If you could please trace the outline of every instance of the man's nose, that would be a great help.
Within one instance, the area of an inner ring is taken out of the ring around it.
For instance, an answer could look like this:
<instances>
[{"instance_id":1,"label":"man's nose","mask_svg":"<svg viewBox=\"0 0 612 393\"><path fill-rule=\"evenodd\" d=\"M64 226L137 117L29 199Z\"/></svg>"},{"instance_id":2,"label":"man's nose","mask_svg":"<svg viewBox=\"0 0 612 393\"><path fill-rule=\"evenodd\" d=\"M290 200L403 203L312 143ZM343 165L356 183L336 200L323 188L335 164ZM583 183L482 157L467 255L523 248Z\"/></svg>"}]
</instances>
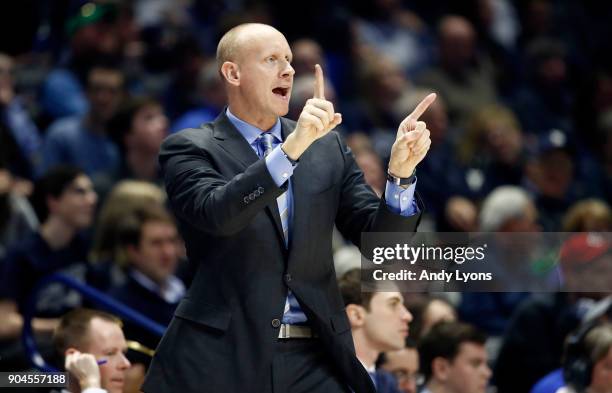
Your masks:
<instances>
[{"instance_id":1,"label":"man's nose","mask_svg":"<svg viewBox=\"0 0 612 393\"><path fill-rule=\"evenodd\" d=\"M131 365L131 363L124 354L121 354L121 357L119 367L121 369L126 369L130 367Z\"/></svg>"},{"instance_id":2,"label":"man's nose","mask_svg":"<svg viewBox=\"0 0 612 393\"><path fill-rule=\"evenodd\" d=\"M409 310L403 305L402 306L402 320L404 320L408 323L410 323L413 319L413 317Z\"/></svg>"},{"instance_id":3,"label":"man's nose","mask_svg":"<svg viewBox=\"0 0 612 393\"><path fill-rule=\"evenodd\" d=\"M285 68L284 68L281 76L284 78L287 77L292 77L295 73L295 71L291 64L288 62L286 62L286 64Z\"/></svg>"}]
</instances>

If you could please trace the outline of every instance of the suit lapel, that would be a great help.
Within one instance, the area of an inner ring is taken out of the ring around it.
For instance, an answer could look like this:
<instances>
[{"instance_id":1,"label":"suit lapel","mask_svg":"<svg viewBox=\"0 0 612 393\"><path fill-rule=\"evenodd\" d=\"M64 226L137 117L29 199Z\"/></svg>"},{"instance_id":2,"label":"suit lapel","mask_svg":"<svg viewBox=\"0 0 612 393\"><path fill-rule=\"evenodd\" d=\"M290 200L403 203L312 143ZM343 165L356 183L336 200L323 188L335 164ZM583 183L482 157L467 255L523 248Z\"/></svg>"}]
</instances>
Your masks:
<instances>
[{"instance_id":1,"label":"suit lapel","mask_svg":"<svg viewBox=\"0 0 612 393\"><path fill-rule=\"evenodd\" d=\"M257 161L259 157L245 139L226 116L226 107L214 121L213 133L214 138L220 141L219 146L239 162L242 164L243 170ZM276 229L277 236L284 246L284 238L280 216L276 199L265 207L265 211L273 222ZM285 140L285 123L282 127L283 140Z\"/></svg>"}]
</instances>

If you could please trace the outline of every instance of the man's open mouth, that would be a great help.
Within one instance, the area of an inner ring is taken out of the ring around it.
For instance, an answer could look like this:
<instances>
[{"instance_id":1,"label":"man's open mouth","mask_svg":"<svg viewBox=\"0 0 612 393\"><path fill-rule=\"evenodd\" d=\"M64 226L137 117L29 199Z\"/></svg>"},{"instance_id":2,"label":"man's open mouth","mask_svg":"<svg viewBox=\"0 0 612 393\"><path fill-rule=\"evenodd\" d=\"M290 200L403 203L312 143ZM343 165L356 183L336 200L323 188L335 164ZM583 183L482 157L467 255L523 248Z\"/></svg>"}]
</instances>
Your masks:
<instances>
[{"instance_id":1,"label":"man's open mouth","mask_svg":"<svg viewBox=\"0 0 612 393\"><path fill-rule=\"evenodd\" d=\"M289 88L279 87L277 87L272 90L273 93L283 99L287 99L289 94L290 90Z\"/></svg>"}]
</instances>

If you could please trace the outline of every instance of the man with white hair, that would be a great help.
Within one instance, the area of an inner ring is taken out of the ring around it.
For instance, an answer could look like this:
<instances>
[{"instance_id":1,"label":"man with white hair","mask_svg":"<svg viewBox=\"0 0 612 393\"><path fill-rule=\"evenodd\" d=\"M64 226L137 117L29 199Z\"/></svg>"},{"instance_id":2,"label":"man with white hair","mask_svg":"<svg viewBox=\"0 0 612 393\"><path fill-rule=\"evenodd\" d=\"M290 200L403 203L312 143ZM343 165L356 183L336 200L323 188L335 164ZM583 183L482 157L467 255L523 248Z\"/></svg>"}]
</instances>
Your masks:
<instances>
[{"instance_id":1,"label":"man with white hair","mask_svg":"<svg viewBox=\"0 0 612 393\"><path fill-rule=\"evenodd\" d=\"M537 211L535 206L531 199L525 190L520 187L514 186L500 186L492 191L487 197L483 203L480 214L480 230L484 232L528 232L537 231L539 228L536 221L537 217Z\"/></svg>"}]
</instances>

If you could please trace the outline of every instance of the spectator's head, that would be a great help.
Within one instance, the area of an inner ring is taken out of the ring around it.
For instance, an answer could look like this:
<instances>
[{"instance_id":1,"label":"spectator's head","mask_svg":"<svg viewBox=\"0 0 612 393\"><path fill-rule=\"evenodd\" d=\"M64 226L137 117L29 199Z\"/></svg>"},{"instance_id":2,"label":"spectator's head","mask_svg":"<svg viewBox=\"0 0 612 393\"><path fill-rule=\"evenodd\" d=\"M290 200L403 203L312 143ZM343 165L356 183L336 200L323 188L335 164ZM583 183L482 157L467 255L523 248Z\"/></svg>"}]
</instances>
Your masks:
<instances>
[{"instance_id":1,"label":"spectator's head","mask_svg":"<svg viewBox=\"0 0 612 393\"><path fill-rule=\"evenodd\" d=\"M94 356L97 361L106 360L106 363L99 366L101 381L101 387L110 393L118 393L122 392L127 370L130 366L130 362L125 356L127 345L122 329L122 322L113 315L101 311L86 309L76 309L65 314L61 319L53 338L55 346L61 355L66 356L76 352L88 353Z\"/></svg>"},{"instance_id":2,"label":"spectator's head","mask_svg":"<svg viewBox=\"0 0 612 393\"><path fill-rule=\"evenodd\" d=\"M500 186L491 192L486 198L483 203L480 214L480 230L484 232L527 232L540 231L536 221L537 217L537 212L536 208L528 194L522 188L515 186Z\"/></svg>"},{"instance_id":3,"label":"spectator's head","mask_svg":"<svg viewBox=\"0 0 612 393\"><path fill-rule=\"evenodd\" d=\"M156 204L146 204L137 208L120 222L117 232L118 240L125 262L129 267L139 271L156 283L163 287L167 281L168 277L174 274L178 263L179 251L179 246L176 226L170 214L162 207Z\"/></svg>"},{"instance_id":4,"label":"spectator's head","mask_svg":"<svg viewBox=\"0 0 612 393\"><path fill-rule=\"evenodd\" d=\"M421 116L419 120L424 121L431 134L432 146L438 146L443 142L447 135L448 123L448 113L443 98L438 94L436 99ZM413 112L416 107L431 91L424 89L411 89L400 98L397 102L394 109L394 115L398 124L409 114Z\"/></svg>"},{"instance_id":5,"label":"spectator's head","mask_svg":"<svg viewBox=\"0 0 612 393\"><path fill-rule=\"evenodd\" d=\"M37 181L34 188L33 203L41 222L53 219L60 221L76 230L84 229L90 226L93 221L97 199L97 195L93 188L91 180L80 169L69 166L58 166L50 170Z\"/></svg>"},{"instance_id":6,"label":"spectator's head","mask_svg":"<svg viewBox=\"0 0 612 393\"><path fill-rule=\"evenodd\" d=\"M321 47L315 40L304 38L293 42L291 46L294 56L293 66L298 77L305 75L313 76L315 65L319 64L324 67L323 49Z\"/></svg>"},{"instance_id":7,"label":"spectator's head","mask_svg":"<svg viewBox=\"0 0 612 393\"><path fill-rule=\"evenodd\" d=\"M478 156L484 154L489 160L509 166L515 166L521 163L521 159L523 150L523 137L518 119L510 109L499 105L493 105L484 108L475 113L471 119L467 132L467 136L462 144L460 153L462 160L466 163Z\"/></svg>"},{"instance_id":8,"label":"spectator's head","mask_svg":"<svg viewBox=\"0 0 612 393\"><path fill-rule=\"evenodd\" d=\"M122 72L117 68L111 66L101 65L92 67L87 76L87 94L90 105L90 115L93 121L99 123L105 123L113 116L123 97L124 93L124 77Z\"/></svg>"},{"instance_id":9,"label":"spectator's head","mask_svg":"<svg viewBox=\"0 0 612 393\"><path fill-rule=\"evenodd\" d=\"M14 89L14 63L12 57L4 53L0 53L0 106L8 105L12 100L15 94Z\"/></svg>"},{"instance_id":10,"label":"spectator's head","mask_svg":"<svg viewBox=\"0 0 612 393\"><path fill-rule=\"evenodd\" d=\"M108 125L109 133L114 136L118 143L128 155L133 155L145 157L155 156L159 153L159 149L168 129L168 120L163 111L161 104L152 98L141 97L130 99L123 103L111 120Z\"/></svg>"},{"instance_id":11,"label":"spectator's head","mask_svg":"<svg viewBox=\"0 0 612 393\"><path fill-rule=\"evenodd\" d=\"M364 59L361 78L362 87L364 96L368 103L379 110L390 112L393 110L396 102L409 85L409 81L399 65L390 58L378 55L379 56L369 56Z\"/></svg>"},{"instance_id":12,"label":"spectator's head","mask_svg":"<svg viewBox=\"0 0 612 393\"><path fill-rule=\"evenodd\" d=\"M217 48L217 64L226 88L230 108L245 120L262 127L270 128L276 121L278 116L283 116L287 114L289 107L289 100L293 82L294 70L291 65L292 53L284 35L271 26L257 23L249 23L234 27L221 38Z\"/></svg>"},{"instance_id":13,"label":"spectator's head","mask_svg":"<svg viewBox=\"0 0 612 393\"><path fill-rule=\"evenodd\" d=\"M419 357L416 342L408 337L405 348L397 350L385 352L381 357L381 367L385 370L393 374L398 382L398 387L402 393L417 393L417 386L419 382Z\"/></svg>"},{"instance_id":14,"label":"spectator's head","mask_svg":"<svg viewBox=\"0 0 612 393\"><path fill-rule=\"evenodd\" d=\"M559 255L559 260L566 290L570 292L591 293L586 297L597 298L603 297L606 292L610 292L610 282L612 282L612 245L609 233L588 232L575 234L569 237L562 245Z\"/></svg>"},{"instance_id":15,"label":"spectator's head","mask_svg":"<svg viewBox=\"0 0 612 393\"><path fill-rule=\"evenodd\" d=\"M116 55L121 51L122 45L117 29L117 10L114 4L97 4L94 2L86 2L67 22L66 29L71 41L72 56L78 61L86 61L93 58L110 55Z\"/></svg>"},{"instance_id":16,"label":"spectator's head","mask_svg":"<svg viewBox=\"0 0 612 393\"><path fill-rule=\"evenodd\" d=\"M612 211L608 205L604 201L597 199L586 199L576 203L569 209L564 218L563 223L563 231L567 232L612 231Z\"/></svg>"},{"instance_id":17,"label":"spectator's head","mask_svg":"<svg viewBox=\"0 0 612 393\"><path fill-rule=\"evenodd\" d=\"M492 372L487 364L487 353L485 348L486 336L471 325L458 322L441 322L433 327L421 340L418 348L420 359L421 372L424 376L428 387L432 393L444 392L453 393L485 393Z\"/></svg>"},{"instance_id":18,"label":"spectator's head","mask_svg":"<svg viewBox=\"0 0 612 393\"><path fill-rule=\"evenodd\" d=\"M198 77L198 89L204 103L204 104L220 111L227 103L227 96L218 72L216 60L209 60L201 68Z\"/></svg>"},{"instance_id":19,"label":"spectator's head","mask_svg":"<svg viewBox=\"0 0 612 393\"><path fill-rule=\"evenodd\" d=\"M472 25L466 18L456 15L449 15L442 18L439 24L438 33L440 56L441 63L444 68L452 72L461 71L473 61L475 56L476 34Z\"/></svg>"},{"instance_id":20,"label":"spectator's head","mask_svg":"<svg viewBox=\"0 0 612 393\"><path fill-rule=\"evenodd\" d=\"M114 259L118 250L116 230L121 220L129 215L140 206L152 203L162 206L165 202L166 197L163 191L157 186L151 183L143 181L126 180L118 183L110 193L100 211L97 223L91 258L92 261L108 261Z\"/></svg>"},{"instance_id":21,"label":"spectator's head","mask_svg":"<svg viewBox=\"0 0 612 393\"><path fill-rule=\"evenodd\" d=\"M530 71L533 78L545 86L554 86L562 83L567 79L566 51L562 42L548 38L537 38L527 46L527 56L530 63Z\"/></svg>"},{"instance_id":22,"label":"spectator's head","mask_svg":"<svg viewBox=\"0 0 612 393\"><path fill-rule=\"evenodd\" d=\"M366 184L368 184L378 195L382 195L386 184L386 177L382 160L376 152L368 136L362 133L354 133L347 137L347 143L354 155L357 164L363 172Z\"/></svg>"},{"instance_id":23,"label":"spectator's head","mask_svg":"<svg viewBox=\"0 0 612 393\"><path fill-rule=\"evenodd\" d=\"M422 311L422 322L419 334L422 336L428 333L432 327L441 322L453 322L457 320L457 314L455 308L447 301L441 298L430 298L425 304Z\"/></svg>"},{"instance_id":24,"label":"spectator's head","mask_svg":"<svg viewBox=\"0 0 612 393\"><path fill-rule=\"evenodd\" d=\"M566 383L578 392L603 393L612 393L612 325L610 322L592 326L576 333L568 338L565 349L563 370Z\"/></svg>"},{"instance_id":25,"label":"spectator's head","mask_svg":"<svg viewBox=\"0 0 612 393\"><path fill-rule=\"evenodd\" d=\"M534 154L527 166L527 176L536 188L538 193L546 197L560 200L564 199L570 188L574 177L574 165L568 137L565 133L557 129L553 129L539 137Z\"/></svg>"},{"instance_id":26,"label":"spectator's head","mask_svg":"<svg viewBox=\"0 0 612 393\"><path fill-rule=\"evenodd\" d=\"M403 297L400 292L361 292L361 269L354 269L347 272L339 281L340 290L346 306L346 310L351 326L357 354L373 354L373 363L381 352L392 350L402 349L405 344L405 340L408 335L408 325L413 317L403 304Z\"/></svg>"}]
</instances>

